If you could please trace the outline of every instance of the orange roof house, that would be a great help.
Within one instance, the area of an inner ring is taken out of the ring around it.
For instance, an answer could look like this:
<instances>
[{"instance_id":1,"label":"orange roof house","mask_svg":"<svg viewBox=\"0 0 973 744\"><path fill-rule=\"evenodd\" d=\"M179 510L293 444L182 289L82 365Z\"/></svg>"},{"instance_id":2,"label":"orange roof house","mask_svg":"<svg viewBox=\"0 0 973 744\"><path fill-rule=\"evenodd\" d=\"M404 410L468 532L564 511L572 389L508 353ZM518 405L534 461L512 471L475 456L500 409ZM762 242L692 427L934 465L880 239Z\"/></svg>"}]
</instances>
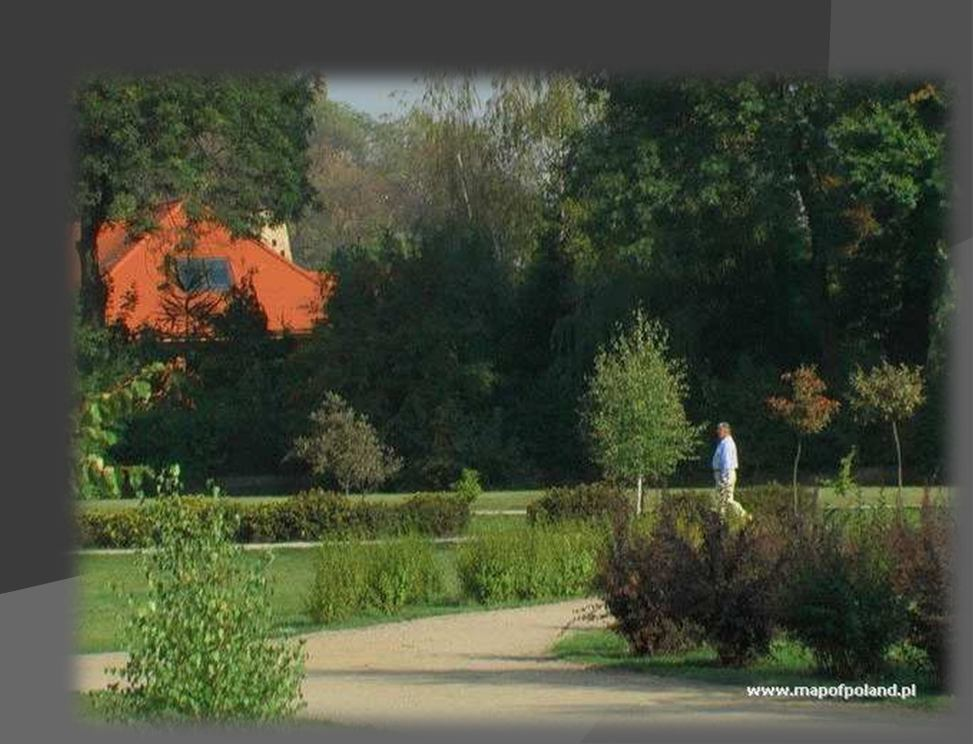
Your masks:
<instances>
[{"instance_id":1,"label":"orange roof house","mask_svg":"<svg viewBox=\"0 0 973 744\"><path fill-rule=\"evenodd\" d=\"M129 237L124 224L108 223L99 232L96 243L99 266L108 288L106 319L108 323L120 322L133 331L150 327L165 336L188 335L192 332L188 319L185 325L176 317L183 309L188 317L199 311L218 312L224 307L231 289L249 285L267 317L268 331L304 333L325 317L325 307L336 283L332 275L305 269L292 263L286 233L282 228L264 230L261 240L232 237L226 228L211 221L190 225L180 203L174 202L159 209L158 228L140 236Z\"/></svg>"}]
</instances>

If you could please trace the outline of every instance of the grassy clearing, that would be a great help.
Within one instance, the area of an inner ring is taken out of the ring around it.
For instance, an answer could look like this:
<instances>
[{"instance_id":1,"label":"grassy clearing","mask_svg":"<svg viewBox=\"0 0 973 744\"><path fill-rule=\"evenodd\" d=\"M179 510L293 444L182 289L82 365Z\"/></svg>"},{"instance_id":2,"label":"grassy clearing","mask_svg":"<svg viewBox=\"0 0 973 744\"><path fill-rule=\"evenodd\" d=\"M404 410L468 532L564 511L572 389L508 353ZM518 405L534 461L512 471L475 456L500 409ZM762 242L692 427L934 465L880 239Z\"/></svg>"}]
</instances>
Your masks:
<instances>
[{"instance_id":1,"label":"grassy clearing","mask_svg":"<svg viewBox=\"0 0 973 744\"><path fill-rule=\"evenodd\" d=\"M659 676L674 677L741 688L750 685L781 686L810 686L833 685L839 682L816 672L811 654L800 645L785 639L775 640L767 657L745 668L720 667L715 651L707 647L683 653L642 657L631 656L625 640L610 630L575 630L557 642L551 651L556 658L596 668L620 669ZM908 666L900 651L890 655L888 671L880 678L866 681L878 685L896 683L901 685L917 683L918 696L910 700L889 699L880 700L852 699L856 704L872 704L901 706L923 710L940 711L948 709L953 697L933 690L929 676L918 673Z\"/></svg>"}]
</instances>

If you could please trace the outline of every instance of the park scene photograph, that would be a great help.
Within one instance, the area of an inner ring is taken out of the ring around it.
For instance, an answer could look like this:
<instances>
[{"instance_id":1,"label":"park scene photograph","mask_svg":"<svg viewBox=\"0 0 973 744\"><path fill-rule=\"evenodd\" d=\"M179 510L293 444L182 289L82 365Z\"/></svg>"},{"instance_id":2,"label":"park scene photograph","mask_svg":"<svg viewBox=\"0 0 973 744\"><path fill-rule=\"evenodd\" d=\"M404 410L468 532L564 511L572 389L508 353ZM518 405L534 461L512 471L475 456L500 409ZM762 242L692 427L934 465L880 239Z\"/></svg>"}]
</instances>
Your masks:
<instances>
[{"instance_id":1,"label":"park scene photograph","mask_svg":"<svg viewBox=\"0 0 973 744\"><path fill-rule=\"evenodd\" d=\"M71 693L79 719L89 725L176 727L191 725L402 731L427 727L624 728L909 731L918 734L953 711L955 476L949 466L951 330L958 289L950 252L950 124L955 94L947 80L918 77L846 78L769 74L718 77L484 70L379 74L306 70L227 75L181 71L86 76L72 90L71 220L65 245L73 304L72 488L75 586Z\"/></svg>"}]
</instances>

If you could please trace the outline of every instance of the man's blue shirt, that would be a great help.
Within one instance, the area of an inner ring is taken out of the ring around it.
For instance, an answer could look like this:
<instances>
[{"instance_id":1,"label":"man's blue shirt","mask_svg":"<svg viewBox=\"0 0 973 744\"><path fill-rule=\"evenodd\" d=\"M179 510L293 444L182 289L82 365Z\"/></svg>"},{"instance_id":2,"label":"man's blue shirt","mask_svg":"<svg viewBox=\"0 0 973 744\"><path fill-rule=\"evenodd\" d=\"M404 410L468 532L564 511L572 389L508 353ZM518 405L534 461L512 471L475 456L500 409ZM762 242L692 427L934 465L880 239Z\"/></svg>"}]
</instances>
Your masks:
<instances>
[{"instance_id":1,"label":"man's blue shirt","mask_svg":"<svg viewBox=\"0 0 973 744\"><path fill-rule=\"evenodd\" d=\"M722 472L727 472L738 468L737 453L735 443L731 436L727 434L719 443L714 454L712 462L712 469Z\"/></svg>"}]
</instances>

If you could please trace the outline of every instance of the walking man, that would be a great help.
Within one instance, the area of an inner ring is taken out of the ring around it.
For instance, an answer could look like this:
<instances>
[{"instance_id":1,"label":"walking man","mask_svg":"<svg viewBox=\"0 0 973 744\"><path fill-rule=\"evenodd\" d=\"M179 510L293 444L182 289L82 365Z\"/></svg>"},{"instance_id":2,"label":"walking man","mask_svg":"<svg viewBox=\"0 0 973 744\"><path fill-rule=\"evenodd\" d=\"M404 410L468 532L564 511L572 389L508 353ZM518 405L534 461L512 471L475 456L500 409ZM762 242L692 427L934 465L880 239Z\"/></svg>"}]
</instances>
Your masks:
<instances>
[{"instance_id":1,"label":"walking man","mask_svg":"<svg viewBox=\"0 0 973 744\"><path fill-rule=\"evenodd\" d=\"M745 510L734 498L734 490L738 465L736 445L731 434L730 424L722 422L717 425L716 433L719 441L712 460L712 466L716 488L717 506L721 516L725 515L728 506L736 516L742 516L746 514Z\"/></svg>"}]
</instances>

